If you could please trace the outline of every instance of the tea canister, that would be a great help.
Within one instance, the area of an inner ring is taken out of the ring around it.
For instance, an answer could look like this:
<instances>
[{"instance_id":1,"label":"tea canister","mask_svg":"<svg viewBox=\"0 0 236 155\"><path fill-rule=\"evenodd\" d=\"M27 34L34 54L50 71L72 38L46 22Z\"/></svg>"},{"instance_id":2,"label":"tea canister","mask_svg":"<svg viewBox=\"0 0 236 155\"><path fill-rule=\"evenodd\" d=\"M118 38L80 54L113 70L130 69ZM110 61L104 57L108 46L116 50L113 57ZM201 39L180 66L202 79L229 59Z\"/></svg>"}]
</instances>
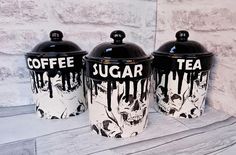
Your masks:
<instances>
[{"instance_id":1,"label":"tea canister","mask_svg":"<svg viewBox=\"0 0 236 155\"><path fill-rule=\"evenodd\" d=\"M50 32L50 36L51 40L39 44L30 52L25 55L27 67L28 67L30 74L32 93L33 91L33 101L36 106L36 111L40 117L50 119L61 119L66 118L77 115L83 112L87 109L87 105L85 97L86 92L84 86L84 74L82 62L82 57L88 53L81 50L75 43L68 41L63 41L63 32L56 30Z\"/></svg>"},{"instance_id":2,"label":"tea canister","mask_svg":"<svg viewBox=\"0 0 236 155\"><path fill-rule=\"evenodd\" d=\"M156 51L151 54L154 56L153 66L154 92L154 106L156 110L167 115L179 118L194 118L200 116L204 111L207 90L208 86L208 82L212 60L213 54L209 52L199 43L195 41L188 40L189 33L183 30L176 33L176 41L172 41L168 42L163 45Z\"/></svg>"},{"instance_id":3,"label":"tea canister","mask_svg":"<svg viewBox=\"0 0 236 155\"><path fill-rule=\"evenodd\" d=\"M95 47L91 53L84 57L85 62L87 87L88 87L87 93L89 112L90 123L93 131L102 136L120 138L134 136L143 131L147 124L148 109L149 103L149 95L151 75L151 66L152 56L148 56L140 47L132 43L123 42L125 35L124 31L116 30L111 33L110 36L114 41L110 43L103 43Z\"/></svg>"}]
</instances>

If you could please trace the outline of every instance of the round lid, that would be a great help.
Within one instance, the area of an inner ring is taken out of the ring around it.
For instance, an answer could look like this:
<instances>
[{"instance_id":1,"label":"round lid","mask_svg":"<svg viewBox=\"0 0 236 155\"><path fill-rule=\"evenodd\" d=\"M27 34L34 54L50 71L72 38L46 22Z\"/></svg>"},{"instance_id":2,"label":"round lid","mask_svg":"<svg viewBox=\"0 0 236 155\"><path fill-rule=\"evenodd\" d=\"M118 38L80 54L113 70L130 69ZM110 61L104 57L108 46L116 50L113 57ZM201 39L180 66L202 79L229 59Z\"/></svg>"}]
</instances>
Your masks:
<instances>
[{"instance_id":1,"label":"round lid","mask_svg":"<svg viewBox=\"0 0 236 155\"><path fill-rule=\"evenodd\" d=\"M111 38L115 41L108 43L104 43L100 44L93 49L91 53L86 56L86 58L90 59L107 60L121 60L139 59L143 59L148 57L142 49L137 45L133 43L123 42L124 37L125 39L125 34L123 31L119 30L115 30L110 34L110 38Z\"/></svg>"},{"instance_id":2,"label":"round lid","mask_svg":"<svg viewBox=\"0 0 236 155\"><path fill-rule=\"evenodd\" d=\"M180 31L178 31L175 36L176 36L176 41L170 41L162 45L157 51L153 52L153 55L161 55L180 56L192 56L190 57L198 56L202 56L213 55L213 54L209 52L199 43L195 41L189 40L188 39L189 35L188 31L182 30Z\"/></svg>"},{"instance_id":3,"label":"round lid","mask_svg":"<svg viewBox=\"0 0 236 155\"><path fill-rule=\"evenodd\" d=\"M58 54L69 53L81 54L82 55L86 54L86 52L81 50L81 48L74 43L70 41L64 41L62 40L63 36L63 34L61 31L57 30L54 30L50 32L49 36L51 40L50 41L46 41L39 44L35 46L31 52L29 53L34 54L52 55Z\"/></svg>"}]
</instances>

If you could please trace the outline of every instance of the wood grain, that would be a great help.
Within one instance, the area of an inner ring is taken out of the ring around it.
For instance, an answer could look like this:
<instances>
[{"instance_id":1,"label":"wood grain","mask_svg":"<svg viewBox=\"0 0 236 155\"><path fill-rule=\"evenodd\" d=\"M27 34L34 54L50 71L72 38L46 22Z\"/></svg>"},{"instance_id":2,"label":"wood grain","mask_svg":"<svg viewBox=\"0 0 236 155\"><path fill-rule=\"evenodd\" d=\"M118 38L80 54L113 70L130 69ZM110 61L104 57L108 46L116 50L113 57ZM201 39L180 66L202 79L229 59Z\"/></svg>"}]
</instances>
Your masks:
<instances>
[{"instance_id":1,"label":"wood grain","mask_svg":"<svg viewBox=\"0 0 236 155\"><path fill-rule=\"evenodd\" d=\"M0 125L1 123L0 132L0 144L12 142L24 139L29 139L41 136L59 132L66 131L72 129L79 128L82 126L88 126L88 116L87 112L86 112L77 117L72 117L68 119L60 120L51 120L43 119L39 118L36 114L30 114L20 115L9 117L4 117L0 118Z\"/></svg>"},{"instance_id":2,"label":"wood grain","mask_svg":"<svg viewBox=\"0 0 236 155\"><path fill-rule=\"evenodd\" d=\"M3 124L0 129L0 154L33 154L35 153L39 155L62 155L66 154L70 155L81 154L111 155L130 154L213 154L222 154L235 154L236 148L236 118L228 115L220 111L218 111L208 106L203 116L196 119L177 119L160 114L151 108L149 114L149 121L148 126L144 132L135 137L124 139L116 139L103 137L91 132L89 124L88 111L82 114L77 117L73 117L65 120L47 120L38 118L35 114L25 114L8 117L0 117L0 124Z\"/></svg>"},{"instance_id":3,"label":"wood grain","mask_svg":"<svg viewBox=\"0 0 236 155\"><path fill-rule=\"evenodd\" d=\"M151 112L149 115L149 124L147 129L141 134L136 137L125 139L117 139L105 138L91 133L89 127L82 128L69 131L63 132L58 133L47 136L40 137L36 139L37 143L38 153L40 155L47 154L51 155L52 154L128 154L132 153L139 154L145 153L143 154L156 154L157 151L151 148L161 148L159 153L163 153L161 151L163 146L170 147L169 153L173 155L177 149L182 149L182 145L178 145L180 140L185 146L191 141L188 137L194 138L201 134L205 136L204 133L212 133L212 136L208 138L214 137L213 133L217 134L221 132L221 130L216 133L211 131L214 131L219 128L223 128L225 126L229 126L231 127L225 131L231 131L234 127L236 130L236 126L230 126L233 122L235 124L236 119L225 114L210 108L208 108L207 112L203 117L198 119L184 120L177 120L173 118L161 115L155 112ZM174 152L170 152L173 147L171 145L172 141L176 143ZM221 141L227 139L229 135L221 137ZM191 144L195 145L196 141ZM211 117L214 113L215 117ZM192 127L194 126L199 126L196 128ZM61 141L61 143L57 143L57 141ZM205 119L209 119L206 122ZM189 127L189 123L191 124Z\"/></svg>"},{"instance_id":4,"label":"wood grain","mask_svg":"<svg viewBox=\"0 0 236 155\"><path fill-rule=\"evenodd\" d=\"M3 155L34 155L36 154L35 143L35 139L29 139L31 140L18 141L13 143L9 143L2 145L0 145L0 154Z\"/></svg>"},{"instance_id":5,"label":"wood grain","mask_svg":"<svg viewBox=\"0 0 236 155\"><path fill-rule=\"evenodd\" d=\"M211 154L224 149L230 147L236 143L236 118L231 117L227 119L219 122L218 122L199 128L192 129L185 131L165 136L159 137L154 138L147 141L144 141L137 143L127 145L108 149L111 151L118 152L121 154L200 154L198 155L207 154Z\"/></svg>"},{"instance_id":6,"label":"wood grain","mask_svg":"<svg viewBox=\"0 0 236 155\"><path fill-rule=\"evenodd\" d=\"M35 105L23 105L25 106L20 106L4 107L0 107L0 118L3 117L7 117L11 116L20 115L34 113L35 111Z\"/></svg>"}]
</instances>

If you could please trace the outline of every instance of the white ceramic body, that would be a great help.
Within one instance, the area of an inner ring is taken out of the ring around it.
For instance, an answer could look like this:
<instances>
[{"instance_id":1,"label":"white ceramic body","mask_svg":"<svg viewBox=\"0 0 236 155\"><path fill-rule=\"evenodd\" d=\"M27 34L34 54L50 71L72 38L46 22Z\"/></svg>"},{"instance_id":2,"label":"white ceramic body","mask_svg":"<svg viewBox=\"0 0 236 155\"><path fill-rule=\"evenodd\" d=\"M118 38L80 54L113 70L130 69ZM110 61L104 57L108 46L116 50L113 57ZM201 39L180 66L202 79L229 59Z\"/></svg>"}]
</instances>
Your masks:
<instances>
[{"instance_id":1,"label":"white ceramic body","mask_svg":"<svg viewBox=\"0 0 236 155\"><path fill-rule=\"evenodd\" d=\"M83 87L84 83L83 78L83 71L81 75L77 73L70 72L66 78L69 78L65 80L59 72L53 77L49 77L46 70L41 76L34 71L31 70L30 73L33 96L33 101L36 106L36 111L39 117L49 119L62 119L77 115L83 112L87 109L87 105L86 101ZM63 80L64 82L65 90L63 90ZM43 81L43 88L41 85ZM69 90L69 84L71 88ZM51 95L49 94L51 89ZM80 80L80 82L77 81Z\"/></svg>"},{"instance_id":2,"label":"white ceramic body","mask_svg":"<svg viewBox=\"0 0 236 155\"><path fill-rule=\"evenodd\" d=\"M197 78L193 81L192 90L192 95L190 95L191 83L187 83L187 77L188 73L184 73L181 89L181 93L178 93L178 88L179 78L177 75L175 81L173 78L173 71L172 71L168 74L163 75L161 79L157 79L158 81L160 80L159 85L155 88L154 89L154 102L155 102L154 106L157 111L164 114L178 118L194 118L198 117L204 112L205 106L206 96L210 71L200 71L197 76ZM163 92L163 88L165 87L166 76L168 76L167 96L165 96Z\"/></svg>"},{"instance_id":3,"label":"white ceramic body","mask_svg":"<svg viewBox=\"0 0 236 155\"><path fill-rule=\"evenodd\" d=\"M108 82L104 81L100 83L95 86L94 80L88 78L89 87L88 88L87 94L89 110L89 115L91 127L93 131L98 134L107 137L113 137L118 138L131 137L136 135L142 132L145 128L147 124L148 111L149 103L150 77L142 80L137 80L136 84L137 88L136 99L134 96L134 85L135 85L133 81L128 81L129 85L128 90L129 98L126 103L125 96L127 90L126 86L127 82L121 82L115 81L115 89L113 83L111 86L111 107L110 111L107 104L108 94L107 96L108 87ZM97 86L97 94L95 88Z\"/></svg>"}]
</instances>

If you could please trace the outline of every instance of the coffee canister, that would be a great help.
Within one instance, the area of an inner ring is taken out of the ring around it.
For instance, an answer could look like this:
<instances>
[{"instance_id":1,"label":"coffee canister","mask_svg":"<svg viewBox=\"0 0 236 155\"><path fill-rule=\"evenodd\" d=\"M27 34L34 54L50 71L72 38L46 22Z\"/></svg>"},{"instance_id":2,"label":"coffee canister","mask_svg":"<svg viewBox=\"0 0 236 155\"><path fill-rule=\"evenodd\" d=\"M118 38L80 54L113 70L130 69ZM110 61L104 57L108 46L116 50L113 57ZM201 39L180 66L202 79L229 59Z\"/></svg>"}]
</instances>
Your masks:
<instances>
[{"instance_id":1,"label":"coffee canister","mask_svg":"<svg viewBox=\"0 0 236 155\"><path fill-rule=\"evenodd\" d=\"M25 55L27 67L28 67L30 74L32 93L33 91L33 101L36 106L36 111L40 117L50 119L61 119L66 118L77 115L83 112L87 109L87 105L85 97L86 91L84 87L84 74L82 61L82 57L88 53L81 50L75 43L68 41L62 41L63 36L62 31L55 30L50 32L50 36L51 40L39 44L30 52Z\"/></svg>"},{"instance_id":2,"label":"coffee canister","mask_svg":"<svg viewBox=\"0 0 236 155\"><path fill-rule=\"evenodd\" d=\"M152 56L148 56L140 47L132 43L123 42L125 35L124 31L116 30L111 33L110 36L114 41L110 43L103 43L95 47L91 53L84 57L86 69L86 78L88 90L87 94L89 109L89 115L91 127L97 134L107 137L121 138L134 136L143 131L147 124L147 120L148 112L151 69Z\"/></svg>"},{"instance_id":3,"label":"coffee canister","mask_svg":"<svg viewBox=\"0 0 236 155\"><path fill-rule=\"evenodd\" d=\"M176 41L172 41L168 42L163 45L156 51L151 54L154 56L153 67L154 90L154 94L155 106L156 110L167 115L179 118L194 118L200 116L204 111L208 82L212 60L213 54L209 52L199 43L195 41L188 40L189 32L183 30L176 33Z\"/></svg>"}]
</instances>

